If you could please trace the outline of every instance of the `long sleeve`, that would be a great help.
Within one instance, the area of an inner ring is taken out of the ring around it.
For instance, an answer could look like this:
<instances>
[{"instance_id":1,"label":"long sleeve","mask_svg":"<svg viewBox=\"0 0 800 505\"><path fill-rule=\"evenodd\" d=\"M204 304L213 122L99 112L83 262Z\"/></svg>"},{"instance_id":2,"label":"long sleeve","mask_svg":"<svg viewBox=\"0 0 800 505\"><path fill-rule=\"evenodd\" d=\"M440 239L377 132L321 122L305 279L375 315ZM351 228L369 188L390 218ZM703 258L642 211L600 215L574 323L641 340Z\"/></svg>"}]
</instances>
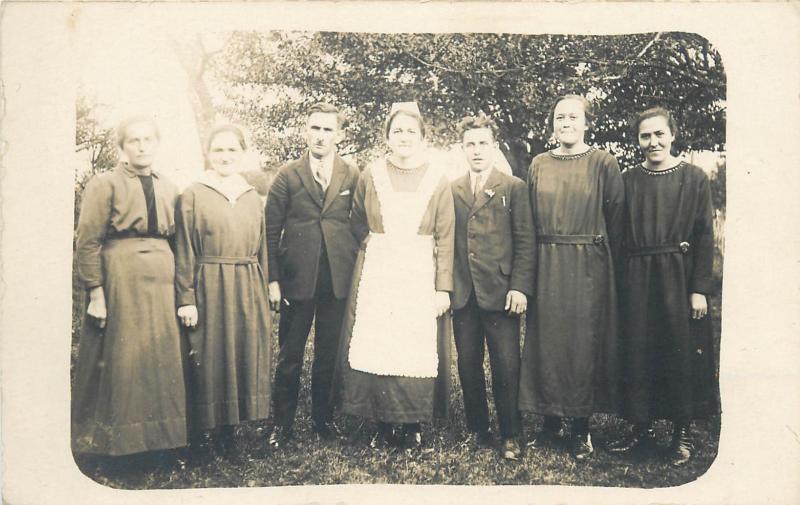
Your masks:
<instances>
[{"instance_id":1,"label":"long sleeve","mask_svg":"<svg viewBox=\"0 0 800 505\"><path fill-rule=\"evenodd\" d=\"M526 184L527 182L527 188L534 235L537 235L536 220L536 169L536 164L535 166L536 159L534 158L531 162L528 170ZM536 258L534 262L536 264Z\"/></svg>"},{"instance_id":2,"label":"long sleeve","mask_svg":"<svg viewBox=\"0 0 800 505\"><path fill-rule=\"evenodd\" d=\"M265 214L262 214L261 219L261 232L257 254L258 260L262 270L265 281L269 279L269 260L267 236L266 223L266 218Z\"/></svg>"},{"instance_id":3,"label":"long sleeve","mask_svg":"<svg viewBox=\"0 0 800 505\"><path fill-rule=\"evenodd\" d=\"M350 227L354 237L359 245L369 233L369 226L365 204L366 194L366 186L369 175L369 170L366 170L359 175L353 199L350 216Z\"/></svg>"},{"instance_id":4,"label":"long sleeve","mask_svg":"<svg viewBox=\"0 0 800 505\"><path fill-rule=\"evenodd\" d=\"M268 282L279 281L278 248L285 223L287 210L289 203L289 194L287 168L283 167L279 171L270 189L267 199L265 214L266 214L266 233L268 260Z\"/></svg>"},{"instance_id":5,"label":"long sleeve","mask_svg":"<svg viewBox=\"0 0 800 505\"><path fill-rule=\"evenodd\" d=\"M195 286L195 274L196 252L192 243L192 234L194 227L194 212L195 194L191 189L187 189L179 198L176 208L175 219L176 223L175 250L176 272L175 279L178 306L196 305Z\"/></svg>"},{"instance_id":6,"label":"long sleeve","mask_svg":"<svg viewBox=\"0 0 800 505\"><path fill-rule=\"evenodd\" d=\"M625 195L624 184L617 160L613 156L608 155L602 170L603 184L603 209L611 254L615 265L619 265L622 253L621 249L624 231L624 215Z\"/></svg>"},{"instance_id":7,"label":"long sleeve","mask_svg":"<svg viewBox=\"0 0 800 505\"><path fill-rule=\"evenodd\" d=\"M536 247L536 242L529 197L526 185L520 180L515 180L511 190L511 220L513 244L512 271L510 289L523 292L530 296L534 293Z\"/></svg>"},{"instance_id":8,"label":"long sleeve","mask_svg":"<svg viewBox=\"0 0 800 505\"><path fill-rule=\"evenodd\" d=\"M699 192L692 234L693 243L691 249L693 258L690 285L690 289L692 293L710 294L713 288L713 261L714 249L713 226L713 213L710 192L710 184L707 176L703 172L699 181Z\"/></svg>"},{"instance_id":9,"label":"long sleeve","mask_svg":"<svg viewBox=\"0 0 800 505\"><path fill-rule=\"evenodd\" d=\"M434 222L434 235L436 247L436 275L435 286L437 291L445 291L452 292L454 283L453 276L455 229L455 215L453 195L448 180L444 177L437 190L437 198Z\"/></svg>"},{"instance_id":10,"label":"long sleeve","mask_svg":"<svg viewBox=\"0 0 800 505\"><path fill-rule=\"evenodd\" d=\"M95 176L88 184L84 191L77 231L76 250L78 275L87 290L104 284L101 254L102 248L111 219L113 189L107 176Z\"/></svg>"}]
</instances>

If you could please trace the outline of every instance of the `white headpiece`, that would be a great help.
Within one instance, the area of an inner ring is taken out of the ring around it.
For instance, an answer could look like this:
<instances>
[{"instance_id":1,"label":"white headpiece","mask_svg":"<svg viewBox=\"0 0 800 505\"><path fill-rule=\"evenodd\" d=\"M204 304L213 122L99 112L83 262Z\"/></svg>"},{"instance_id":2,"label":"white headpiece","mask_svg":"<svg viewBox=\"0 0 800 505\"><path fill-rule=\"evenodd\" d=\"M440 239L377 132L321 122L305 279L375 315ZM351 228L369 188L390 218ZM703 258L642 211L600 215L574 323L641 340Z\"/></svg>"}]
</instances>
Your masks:
<instances>
[{"instance_id":1,"label":"white headpiece","mask_svg":"<svg viewBox=\"0 0 800 505\"><path fill-rule=\"evenodd\" d=\"M421 117L421 113L418 106L416 102L410 101L412 102L396 102L392 104L391 109L389 115L391 115L398 111L401 111L413 114Z\"/></svg>"}]
</instances>

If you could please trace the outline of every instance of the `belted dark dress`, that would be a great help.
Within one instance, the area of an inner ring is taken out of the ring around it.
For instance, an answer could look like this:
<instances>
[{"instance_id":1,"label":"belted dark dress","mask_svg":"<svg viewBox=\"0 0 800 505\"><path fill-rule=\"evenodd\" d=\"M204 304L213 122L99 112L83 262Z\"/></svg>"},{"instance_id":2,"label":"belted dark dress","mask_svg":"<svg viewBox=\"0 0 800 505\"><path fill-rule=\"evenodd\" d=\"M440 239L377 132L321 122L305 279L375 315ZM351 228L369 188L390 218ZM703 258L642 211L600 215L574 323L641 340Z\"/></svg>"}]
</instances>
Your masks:
<instances>
[{"instance_id":1,"label":"belted dark dress","mask_svg":"<svg viewBox=\"0 0 800 505\"><path fill-rule=\"evenodd\" d=\"M267 418L270 410L271 324L267 292L267 250L264 206L255 189L243 182L238 194L225 195L211 183L197 182L186 189L180 197L176 215L177 231L176 237L177 291L178 306L197 305L199 324L186 332L189 350L189 377L188 394L193 431Z\"/></svg>"},{"instance_id":2,"label":"belted dark dress","mask_svg":"<svg viewBox=\"0 0 800 505\"><path fill-rule=\"evenodd\" d=\"M595 412L615 412L618 405L618 307L614 262L622 239L622 218L624 206L624 188L617 160L604 151L593 148L581 154L564 156L549 152L536 156L531 165L528 184L537 238L537 262L534 295L529 305L525 341L523 347L519 399L520 410L551 416L586 417Z\"/></svg>"},{"instance_id":3,"label":"belted dark dress","mask_svg":"<svg viewBox=\"0 0 800 505\"><path fill-rule=\"evenodd\" d=\"M630 421L642 423L657 419L668 419L683 423L717 412L718 387L710 315L698 321L690 319L690 293L709 295L712 291L713 229L709 179L702 169L688 163L681 163L674 168L656 172L637 165L623 174L626 191L625 231L626 255L623 273L623 338L621 348L623 413Z\"/></svg>"}]
</instances>

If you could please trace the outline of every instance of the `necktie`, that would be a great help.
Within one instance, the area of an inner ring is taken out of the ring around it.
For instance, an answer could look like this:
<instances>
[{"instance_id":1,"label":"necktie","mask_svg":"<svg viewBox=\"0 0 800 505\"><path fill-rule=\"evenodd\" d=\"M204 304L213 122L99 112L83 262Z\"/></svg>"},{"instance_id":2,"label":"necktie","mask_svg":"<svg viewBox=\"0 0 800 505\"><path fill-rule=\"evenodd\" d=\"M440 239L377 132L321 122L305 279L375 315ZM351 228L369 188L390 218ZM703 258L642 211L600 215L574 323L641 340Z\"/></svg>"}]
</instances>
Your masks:
<instances>
[{"instance_id":1,"label":"necktie","mask_svg":"<svg viewBox=\"0 0 800 505\"><path fill-rule=\"evenodd\" d=\"M315 176L321 187L324 192L327 188L328 183L327 179L323 173L322 166L322 162L318 161L315 164Z\"/></svg>"},{"instance_id":2,"label":"necktie","mask_svg":"<svg viewBox=\"0 0 800 505\"><path fill-rule=\"evenodd\" d=\"M473 190L473 195L476 200L478 198L481 186L481 175L477 173L474 179L475 182Z\"/></svg>"},{"instance_id":3,"label":"necktie","mask_svg":"<svg viewBox=\"0 0 800 505\"><path fill-rule=\"evenodd\" d=\"M325 177L322 172L318 167L317 176L318 178L323 189L323 190L327 189L328 182L327 181L326 177Z\"/></svg>"}]
</instances>

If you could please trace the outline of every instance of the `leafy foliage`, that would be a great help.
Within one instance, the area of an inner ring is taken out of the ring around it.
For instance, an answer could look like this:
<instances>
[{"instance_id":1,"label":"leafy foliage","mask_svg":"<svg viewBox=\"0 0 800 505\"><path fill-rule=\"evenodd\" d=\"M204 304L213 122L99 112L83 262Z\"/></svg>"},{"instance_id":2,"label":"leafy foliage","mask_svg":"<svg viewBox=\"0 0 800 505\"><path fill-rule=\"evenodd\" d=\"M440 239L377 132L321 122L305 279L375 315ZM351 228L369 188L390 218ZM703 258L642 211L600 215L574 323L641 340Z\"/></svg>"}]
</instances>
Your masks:
<instances>
[{"instance_id":1,"label":"leafy foliage","mask_svg":"<svg viewBox=\"0 0 800 505\"><path fill-rule=\"evenodd\" d=\"M638 157L627 130L627 121L631 113L659 104L673 110L683 129L675 145L678 150L724 150L726 79L720 55L702 36L689 33L669 33L598 36L494 34L387 34L320 32L235 32L210 64L221 82L227 82L225 112L251 127L255 143L273 166L302 152L303 142L299 134L305 107L321 99L343 106L351 120L343 152L357 155L362 163L382 148L381 124L392 102L416 100L430 126L432 143L443 146L457 141L454 125L461 116L482 111L497 120L503 149L517 174L524 173L532 156L547 148L551 133L546 121L555 96L568 92L591 96L598 116L590 141L607 147L625 163Z\"/></svg>"},{"instance_id":2,"label":"leafy foliage","mask_svg":"<svg viewBox=\"0 0 800 505\"><path fill-rule=\"evenodd\" d=\"M74 210L75 226L77 223L83 191L90 178L94 175L111 169L118 163L118 155L115 140L115 134L113 128L104 128L98 123L95 113L97 105L91 102L89 98L79 94L76 103L76 137L75 144L77 153L85 155L88 159L88 165L77 166L75 170L75 191Z\"/></svg>"}]
</instances>

